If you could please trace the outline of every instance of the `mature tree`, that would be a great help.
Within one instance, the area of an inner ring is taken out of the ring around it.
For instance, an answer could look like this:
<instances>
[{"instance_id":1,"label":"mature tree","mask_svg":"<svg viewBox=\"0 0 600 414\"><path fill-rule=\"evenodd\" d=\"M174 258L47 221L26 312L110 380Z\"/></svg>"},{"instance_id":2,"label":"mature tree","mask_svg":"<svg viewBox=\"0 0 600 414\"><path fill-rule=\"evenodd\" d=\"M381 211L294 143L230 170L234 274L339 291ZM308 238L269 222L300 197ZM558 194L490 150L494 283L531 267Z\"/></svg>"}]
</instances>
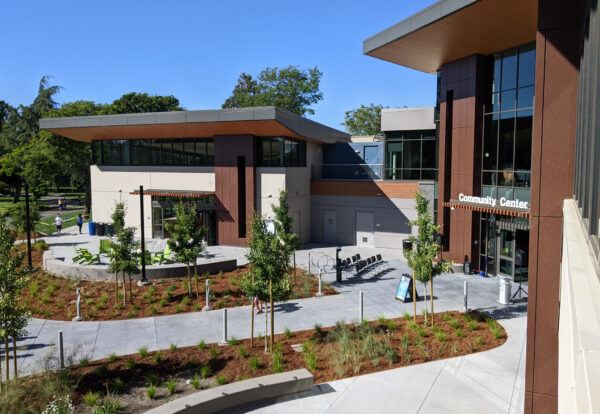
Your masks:
<instances>
[{"instance_id":1,"label":"mature tree","mask_svg":"<svg viewBox=\"0 0 600 414\"><path fill-rule=\"evenodd\" d=\"M417 218L409 223L417 228L417 234L409 236L409 240L413 243L413 250L403 250L404 255L413 274L413 304L414 320L416 323L416 298L414 293L417 280L423 283L426 289L426 283L430 281L431 321L433 326L434 320L433 289L433 278L445 272L451 271L453 262L440 258L441 246L438 235L441 227L434 223L432 214L429 207L429 202L423 194L419 192L416 195L416 204ZM425 305L427 305L427 294L425 295ZM425 314L427 311L427 306L425 306Z\"/></svg>"},{"instance_id":2,"label":"mature tree","mask_svg":"<svg viewBox=\"0 0 600 414\"><path fill-rule=\"evenodd\" d=\"M191 266L194 265L194 273L196 268L196 261L202 250L203 246L202 242L205 237L206 233L204 228L198 225L196 208L192 205L186 204L180 201L175 209L176 215L175 223L165 223L165 229L170 233L171 237L167 242L175 257L176 261L186 264L188 281L188 293L191 298L192 294L192 281Z\"/></svg>"},{"instance_id":3,"label":"mature tree","mask_svg":"<svg viewBox=\"0 0 600 414\"><path fill-rule=\"evenodd\" d=\"M323 99L323 95L319 89L322 72L316 67L306 70L302 70L292 65L282 68L266 68L261 71L256 79L246 72L240 75L231 95L223 104L222 108L240 108L258 106L276 106L302 116L306 114L314 114L314 110L310 107Z\"/></svg>"},{"instance_id":4,"label":"mature tree","mask_svg":"<svg viewBox=\"0 0 600 414\"><path fill-rule=\"evenodd\" d=\"M381 111L383 106L379 104L375 104L371 103L370 105L362 105L358 108L351 110L345 112L344 122L347 132L353 135L378 135L381 131Z\"/></svg>"},{"instance_id":5,"label":"mature tree","mask_svg":"<svg viewBox=\"0 0 600 414\"><path fill-rule=\"evenodd\" d=\"M111 218L113 223L115 234L117 234L122 231L125 227L125 218L127 210L126 206L124 202L116 202L111 214Z\"/></svg>"},{"instance_id":6,"label":"mature tree","mask_svg":"<svg viewBox=\"0 0 600 414\"><path fill-rule=\"evenodd\" d=\"M131 92L123 95L107 107L106 113L115 114L140 113L147 112L154 112L177 111L182 110L178 99L171 95L167 96L153 95L146 93Z\"/></svg>"},{"instance_id":7,"label":"mature tree","mask_svg":"<svg viewBox=\"0 0 600 414\"><path fill-rule=\"evenodd\" d=\"M125 306L127 302L126 285L126 277L129 277L130 293L131 295L131 276L138 273L137 256L135 252L137 245L134 238L136 230L132 227L126 227L116 234L116 241L110 242L110 263L107 271L115 274L115 297L118 301L118 280L119 272L122 276L123 284L123 303Z\"/></svg>"},{"instance_id":8,"label":"mature tree","mask_svg":"<svg viewBox=\"0 0 600 414\"><path fill-rule=\"evenodd\" d=\"M6 218L2 217L0 220L0 334L4 339L5 344L6 382L8 385L9 377L9 337L13 337L13 346L14 366L15 376L17 371L16 360L16 339L24 335L28 316L28 311L19 299L19 295L22 290L27 284L27 275L23 267L24 251L14 252L15 233L7 224Z\"/></svg>"},{"instance_id":9,"label":"mature tree","mask_svg":"<svg viewBox=\"0 0 600 414\"><path fill-rule=\"evenodd\" d=\"M16 236L21 235L25 238L27 229L26 222L26 205L24 202L20 202L10 206L10 207L6 209L6 212L11 221L11 224ZM35 202L30 204L30 225L34 235L36 234L35 229L41 218L38 205ZM1 221L5 218L0 218Z\"/></svg>"}]
</instances>

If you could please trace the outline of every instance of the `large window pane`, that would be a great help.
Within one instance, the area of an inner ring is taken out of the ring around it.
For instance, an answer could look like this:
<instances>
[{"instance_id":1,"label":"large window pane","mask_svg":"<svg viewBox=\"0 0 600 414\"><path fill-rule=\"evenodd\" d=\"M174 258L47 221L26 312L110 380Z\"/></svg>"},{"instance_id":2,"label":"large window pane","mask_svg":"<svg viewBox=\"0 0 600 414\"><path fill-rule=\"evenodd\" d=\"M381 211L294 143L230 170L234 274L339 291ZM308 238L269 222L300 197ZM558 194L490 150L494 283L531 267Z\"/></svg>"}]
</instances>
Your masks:
<instances>
[{"instance_id":1,"label":"large window pane","mask_svg":"<svg viewBox=\"0 0 600 414\"><path fill-rule=\"evenodd\" d=\"M517 55L516 51L511 51L503 53L502 66L502 79L501 83L502 87L502 91L516 88L517 80Z\"/></svg>"},{"instance_id":2,"label":"large window pane","mask_svg":"<svg viewBox=\"0 0 600 414\"><path fill-rule=\"evenodd\" d=\"M172 165L182 165L183 146L183 142L180 140L173 140L172 143Z\"/></svg>"},{"instance_id":3,"label":"large window pane","mask_svg":"<svg viewBox=\"0 0 600 414\"><path fill-rule=\"evenodd\" d=\"M524 108L533 108L534 92L534 87L525 87L518 90L518 104L517 106L519 109Z\"/></svg>"},{"instance_id":4,"label":"large window pane","mask_svg":"<svg viewBox=\"0 0 600 414\"><path fill-rule=\"evenodd\" d=\"M284 166L288 166L292 165L292 143L290 140L286 139L284 142Z\"/></svg>"},{"instance_id":5,"label":"large window pane","mask_svg":"<svg viewBox=\"0 0 600 414\"><path fill-rule=\"evenodd\" d=\"M197 140L195 144L195 161L196 165L207 165L208 161L207 154L207 147L206 149L207 144L206 140Z\"/></svg>"},{"instance_id":6,"label":"large window pane","mask_svg":"<svg viewBox=\"0 0 600 414\"><path fill-rule=\"evenodd\" d=\"M422 168L435 168L436 146L436 140L423 140L422 145Z\"/></svg>"},{"instance_id":7,"label":"large window pane","mask_svg":"<svg viewBox=\"0 0 600 414\"><path fill-rule=\"evenodd\" d=\"M501 71L502 65L502 55L499 53L494 56L493 79L492 88L492 92L499 92L500 90Z\"/></svg>"},{"instance_id":8,"label":"large window pane","mask_svg":"<svg viewBox=\"0 0 600 414\"><path fill-rule=\"evenodd\" d=\"M281 166L282 164L283 148L283 143L281 138L277 137L276 137L272 139L271 152L271 166Z\"/></svg>"},{"instance_id":9,"label":"large window pane","mask_svg":"<svg viewBox=\"0 0 600 414\"><path fill-rule=\"evenodd\" d=\"M161 165L162 161L162 157L161 142L160 140L152 140L151 143L151 161L152 165Z\"/></svg>"},{"instance_id":10,"label":"large window pane","mask_svg":"<svg viewBox=\"0 0 600 414\"><path fill-rule=\"evenodd\" d=\"M518 78L518 83L519 87L532 85L534 84L535 68L535 49L533 44L525 48L521 48L519 58Z\"/></svg>"},{"instance_id":11,"label":"large window pane","mask_svg":"<svg viewBox=\"0 0 600 414\"><path fill-rule=\"evenodd\" d=\"M483 156L483 170L497 170L497 154L498 132L499 122L496 115L485 115L484 120L484 133Z\"/></svg>"},{"instance_id":12,"label":"large window pane","mask_svg":"<svg viewBox=\"0 0 600 414\"><path fill-rule=\"evenodd\" d=\"M215 159L214 160L215 155L214 148L214 140L210 139L206 141L206 160L205 165L209 165L210 166L214 165Z\"/></svg>"},{"instance_id":13,"label":"large window pane","mask_svg":"<svg viewBox=\"0 0 600 414\"><path fill-rule=\"evenodd\" d=\"M400 179L399 169L401 169L402 165L402 152L403 144L400 142L387 142L386 167L386 178L391 179Z\"/></svg>"},{"instance_id":14,"label":"large window pane","mask_svg":"<svg viewBox=\"0 0 600 414\"><path fill-rule=\"evenodd\" d=\"M189 166L191 166L195 165L195 151L194 140L190 139L188 139L184 141L184 154L182 164Z\"/></svg>"},{"instance_id":15,"label":"large window pane","mask_svg":"<svg viewBox=\"0 0 600 414\"><path fill-rule=\"evenodd\" d=\"M501 111L513 110L515 109L516 101L516 90L511 90L507 91L503 91L501 94Z\"/></svg>"},{"instance_id":16,"label":"large window pane","mask_svg":"<svg viewBox=\"0 0 600 414\"><path fill-rule=\"evenodd\" d=\"M514 165L513 161L514 149L514 118L500 119L500 129L498 153L498 170L512 170Z\"/></svg>"},{"instance_id":17,"label":"large window pane","mask_svg":"<svg viewBox=\"0 0 600 414\"><path fill-rule=\"evenodd\" d=\"M416 140L414 141L405 141L404 144L403 165L403 169L416 169L420 168L421 150L421 140Z\"/></svg>"},{"instance_id":18,"label":"large window pane","mask_svg":"<svg viewBox=\"0 0 600 414\"><path fill-rule=\"evenodd\" d=\"M520 170L531 170L532 142L532 116L530 111L517 111L516 126L515 149L515 169Z\"/></svg>"}]
</instances>

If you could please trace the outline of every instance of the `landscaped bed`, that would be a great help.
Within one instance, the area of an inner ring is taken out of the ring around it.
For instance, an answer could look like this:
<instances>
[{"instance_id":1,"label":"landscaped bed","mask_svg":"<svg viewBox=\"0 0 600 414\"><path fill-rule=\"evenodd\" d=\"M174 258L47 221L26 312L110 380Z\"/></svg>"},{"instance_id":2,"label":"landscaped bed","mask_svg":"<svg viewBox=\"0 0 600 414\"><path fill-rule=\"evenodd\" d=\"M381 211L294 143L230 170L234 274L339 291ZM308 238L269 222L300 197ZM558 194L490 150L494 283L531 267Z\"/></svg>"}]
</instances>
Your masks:
<instances>
[{"instance_id":1,"label":"landscaped bed","mask_svg":"<svg viewBox=\"0 0 600 414\"><path fill-rule=\"evenodd\" d=\"M80 281L54 276L42 270L42 250L33 250L33 264L37 270L31 274L29 285L25 288L21 297L32 313L33 317L58 320L71 320L76 314L76 289L80 287L82 314L85 320L116 320L196 311L200 311L205 303L205 275L198 278L198 299L196 295L196 283L192 281L193 298L188 297L188 279L184 272L178 280L173 278L153 281L149 286L138 287L134 280L132 287L134 302L123 307L121 286L118 291L118 297L115 297L115 282L96 282ZM211 307L216 309L250 304L249 300L243 293L240 287L240 281L247 268L243 267L233 271L209 276L211 297ZM296 276L290 276L290 282L293 288L295 298L303 298L313 296L317 291L317 278L310 276L302 269L296 269ZM326 284L323 289L324 294L336 294L335 290Z\"/></svg>"},{"instance_id":2,"label":"landscaped bed","mask_svg":"<svg viewBox=\"0 0 600 414\"><path fill-rule=\"evenodd\" d=\"M317 325L313 330L277 335L274 353L264 353L264 338L257 338L252 348L249 340L231 340L228 346L209 345L200 340L196 347L178 348L174 343L169 350L150 352L143 346L137 354L119 357L111 355L105 360L93 362L83 359L68 371L73 401L83 409L87 405L100 404L108 393L110 401L119 403L123 412L137 413L198 390L231 382L304 367L314 374L317 383L486 350L499 346L506 341L506 332L496 321L477 312L466 314L450 312L436 315L434 327L423 324L423 317L419 316L415 325L410 314L401 319L380 319L358 325L339 323L334 327L324 328Z\"/></svg>"}]
</instances>

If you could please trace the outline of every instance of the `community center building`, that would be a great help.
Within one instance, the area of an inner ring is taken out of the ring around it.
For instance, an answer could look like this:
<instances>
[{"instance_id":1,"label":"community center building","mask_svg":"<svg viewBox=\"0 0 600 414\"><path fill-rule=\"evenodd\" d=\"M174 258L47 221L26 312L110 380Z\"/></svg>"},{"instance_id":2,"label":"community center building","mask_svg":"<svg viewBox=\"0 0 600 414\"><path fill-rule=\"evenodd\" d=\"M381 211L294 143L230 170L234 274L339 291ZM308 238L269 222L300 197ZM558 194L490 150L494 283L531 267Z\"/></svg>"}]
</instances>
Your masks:
<instances>
[{"instance_id":1,"label":"community center building","mask_svg":"<svg viewBox=\"0 0 600 414\"><path fill-rule=\"evenodd\" d=\"M599 249L600 207L600 147L598 115L600 19L596 2L581 0L567 1L539 0L442 0L364 41L362 50L367 55L420 71L437 75L436 119L439 144L437 215L444 241L444 255L459 263L468 262L483 275L505 276L516 282L528 281L528 319L525 384L525 412L600 412L598 371L600 366L600 318Z\"/></svg>"},{"instance_id":2,"label":"community center building","mask_svg":"<svg viewBox=\"0 0 600 414\"><path fill-rule=\"evenodd\" d=\"M209 244L243 246L247 244L252 217L257 212L267 220L273 219L272 205L276 204L281 190L286 190L295 231L303 242L320 242L398 248L411 231L408 221L414 218L414 195L420 189L428 193L433 201L436 169L436 140L433 108L415 109L419 122L413 121L410 110L384 111L383 120L395 130L386 130L383 141L352 143L348 134L274 107L249 108L56 118L42 119L39 124L42 129L75 140L91 143L93 156L91 172L92 217L95 222L108 222L116 201L124 201L127 207L126 225L141 228L141 205L144 212L144 230L146 237L169 238L165 224L175 219L175 205L181 201L196 205L199 223L207 229ZM140 203L140 185L144 189ZM394 113L401 117L394 121Z\"/></svg>"}]
</instances>

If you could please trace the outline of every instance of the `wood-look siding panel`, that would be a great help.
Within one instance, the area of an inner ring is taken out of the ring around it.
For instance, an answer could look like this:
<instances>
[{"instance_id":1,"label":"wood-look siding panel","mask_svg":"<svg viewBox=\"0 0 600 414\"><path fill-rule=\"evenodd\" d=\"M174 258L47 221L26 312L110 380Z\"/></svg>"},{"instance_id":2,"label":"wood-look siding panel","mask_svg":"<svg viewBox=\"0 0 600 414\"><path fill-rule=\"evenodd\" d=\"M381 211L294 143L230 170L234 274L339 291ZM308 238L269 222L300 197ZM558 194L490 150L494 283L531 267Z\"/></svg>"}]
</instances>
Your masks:
<instances>
[{"instance_id":1,"label":"wood-look siding panel","mask_svg":"<svg viewBox=\"0 0 600 414\"><path fill-rule=\"evenodd\" d=\"M389 198L399 198L410 199L414 198L416 193L419 189L419 183L415 181L390 182L384 181L356 181L334 180L313 180L311 183L311 195L327 195L350 196L367 196L371 197L380 196L385 196Z\"/></svg>"}]
</instances>

